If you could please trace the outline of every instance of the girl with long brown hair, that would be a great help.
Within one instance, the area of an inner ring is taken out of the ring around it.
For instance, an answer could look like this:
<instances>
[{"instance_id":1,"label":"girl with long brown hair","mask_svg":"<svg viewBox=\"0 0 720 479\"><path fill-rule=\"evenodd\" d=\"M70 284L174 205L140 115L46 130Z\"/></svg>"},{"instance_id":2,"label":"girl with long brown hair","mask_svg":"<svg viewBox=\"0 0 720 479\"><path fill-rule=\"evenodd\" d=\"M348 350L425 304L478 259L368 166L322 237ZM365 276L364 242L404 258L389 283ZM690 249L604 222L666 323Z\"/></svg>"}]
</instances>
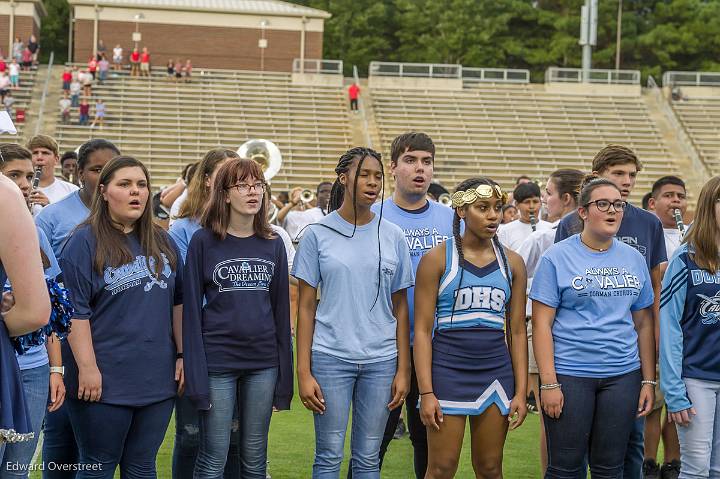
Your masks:
<instances>
[{"instance_id":1,"label":"girl with long brown hair","mask_svg":"<svg viewBox=\"0 0 720 479\"><path fill-rule=\"evenodd\" d=\"M181 261L174 243L160 227L153 224L150 201L150 180L146 167L133 157L119 156L109 161L101 171L89 218L68 239L61 258L61 267L76 310L67 344L63 344L63 361L66 365L67 405L80 453L80 464L88 467L78 472L77 478L112 478L117 465L128 477L155 477L155 461L171 415L176 391L183 388L183 369L181 337L182 302L181 281ZM96 470L99 463L102 473Z\"/></svg>"},{"instance_id":2,"label":"girl with long brown hair","mask_svg":"<svg viewBox=\"0 0 720 479\"><path fill-rule=\"evenodd\" d=\"M673 255L664 276L660 307L660 382L667 406L669 421L676 423L680 447L681 464L680 477L715 477L720 468L717 446L720 442L720 429L717 412L720 405L720 361L717 356L720 345L720 310L718 306L720 294L720 177L714 177L706 183L700 192L695 220L683 243Z\"/></svg>"},{"instance_id":3,"label":"girl with long brown hair","mask_svg":"<svg viewBox=\"0 0 720 479\"><path fill-rule=\"evenodd\" d=\"M196 479L221 477L227 459L234 413L238 410L240 429L240 477L265 479L266 473L267 441L272 409L289 409L293 390L292 354L289 315L289 292L287 259L283 242L271 229L267 217L269 199L260 164L248 159L232 159L222 165L216 175L207 207L201 218L202 229L193 234L188 250L184 291L183 343L187 366L187 395L200 412L200 448L194 471Z\"/></svg>"}]
</instances>

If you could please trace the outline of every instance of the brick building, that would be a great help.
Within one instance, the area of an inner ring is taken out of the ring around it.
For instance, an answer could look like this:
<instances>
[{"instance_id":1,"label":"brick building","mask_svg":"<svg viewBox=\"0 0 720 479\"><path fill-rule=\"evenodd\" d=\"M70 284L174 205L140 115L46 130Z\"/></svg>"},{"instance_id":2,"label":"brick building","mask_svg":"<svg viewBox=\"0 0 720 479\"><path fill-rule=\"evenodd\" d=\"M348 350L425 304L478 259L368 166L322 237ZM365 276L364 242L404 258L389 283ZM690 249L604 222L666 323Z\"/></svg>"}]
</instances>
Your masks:
<instances>
[{"instance_id":1,"label":"brick building","mask_svg":"<svg viewBox=\"0 0 720 479\"><path fill-rule=\"evenodd\" d=\"M47 14L41 0L2 0L0 3L0 50L3 56L9 56L12 51L12 46L15 37L19 37L25 44L29 40L30 35L34 34L39 38L41 18Z\"/></svg>"},{"instance_id":2,"label":"brick building","mask_svg":"<svg viewBox=\"0 0 720 479\"><path fill-rule=\"evenodd\" d=\"M73 25L73 33L71 49L73 61L84 62L91 56L98 41L103 40L110 57L115 44L121 44L127 57L136 44L140 49L147 45L154 66L164 66L169 59L191 59L195 67L275 71L291 71L294 58L320 59L322 55L324 20L331 16L327 12L276 0L69 0Z\"/></svg>"}]
</instances>

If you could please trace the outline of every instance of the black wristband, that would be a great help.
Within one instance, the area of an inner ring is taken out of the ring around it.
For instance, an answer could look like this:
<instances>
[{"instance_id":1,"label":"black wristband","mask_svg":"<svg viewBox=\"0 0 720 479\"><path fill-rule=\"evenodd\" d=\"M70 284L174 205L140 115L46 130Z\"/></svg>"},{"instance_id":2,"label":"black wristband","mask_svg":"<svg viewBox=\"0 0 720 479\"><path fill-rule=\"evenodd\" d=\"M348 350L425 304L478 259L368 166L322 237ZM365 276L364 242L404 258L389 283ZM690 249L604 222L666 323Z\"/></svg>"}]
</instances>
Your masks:
<instances>
[{"instance_id":1,"label":"black wristband","mask_svg":"<svg viewBox=\"0 0 720 479\"><path fill-rule=\"evenodd\" d=\"M182 352L176 354L176 359L183 359L183 357L184 357Z\"/></svg>"}]
</instances>

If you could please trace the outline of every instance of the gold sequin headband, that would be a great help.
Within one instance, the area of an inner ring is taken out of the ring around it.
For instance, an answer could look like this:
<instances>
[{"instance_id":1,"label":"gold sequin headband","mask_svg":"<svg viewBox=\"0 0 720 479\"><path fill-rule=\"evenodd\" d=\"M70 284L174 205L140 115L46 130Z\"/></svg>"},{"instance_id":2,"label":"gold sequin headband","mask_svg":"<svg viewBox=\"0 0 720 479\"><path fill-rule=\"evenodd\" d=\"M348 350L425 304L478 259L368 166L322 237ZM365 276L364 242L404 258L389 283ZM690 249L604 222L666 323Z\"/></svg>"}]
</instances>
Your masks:
<instances>
[{"instance_id":1,"label":"gold sequin headband","mask_svg":"<svg viewBox=\"0 0 720 479\"><path fill-rule=\"evenodd\" d=\"M503 201L503 203L507 202L508 197L498 185L481 184L475 188L463 191L457 191L452 196L452 208L459 208L465 205L473 203L479 199L488 199L494 196Z\"/></svg>"}]
</instances>

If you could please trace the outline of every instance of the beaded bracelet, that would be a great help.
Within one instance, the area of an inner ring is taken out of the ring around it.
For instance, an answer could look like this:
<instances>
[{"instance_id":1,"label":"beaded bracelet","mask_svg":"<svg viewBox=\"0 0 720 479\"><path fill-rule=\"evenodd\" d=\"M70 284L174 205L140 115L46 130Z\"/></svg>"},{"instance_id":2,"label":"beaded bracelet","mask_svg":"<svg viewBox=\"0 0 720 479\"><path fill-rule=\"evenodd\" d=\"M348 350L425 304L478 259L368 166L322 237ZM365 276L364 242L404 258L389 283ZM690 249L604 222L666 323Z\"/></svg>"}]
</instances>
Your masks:
<instances>
[{"instance_id":1,"label":"beaded bracelet","mask_svg":"<svg viewBox=\"0 0 720 479\"><path fill-rule=\"evenodd\" d=\"M641 383L641 385L648 385L657 386L657 381L653 380L642 380Z\"/></svg>"},{"instance_id":2,"label":"beaded bracelet","mask_svg":"<svg viewBox=\"0 0 720 479\"><path fill-rule=\"evenodd\" d=\"M542 390L548 390L561 388L561 384L559 383L551 383L549 384L543 384L539 386L539 389Z\"/></svg>"},{"instance_id":3,"label":"beaded bracelet","mask_svg":"<svg viewBox=\"0 0 720 479\"><path fill-rule=\"evenodd\" d=\"M433 394L433 391L427 391L429 392L420 393L419 396L421 396L429 394Z\"/></svg>"}]
</instances>

